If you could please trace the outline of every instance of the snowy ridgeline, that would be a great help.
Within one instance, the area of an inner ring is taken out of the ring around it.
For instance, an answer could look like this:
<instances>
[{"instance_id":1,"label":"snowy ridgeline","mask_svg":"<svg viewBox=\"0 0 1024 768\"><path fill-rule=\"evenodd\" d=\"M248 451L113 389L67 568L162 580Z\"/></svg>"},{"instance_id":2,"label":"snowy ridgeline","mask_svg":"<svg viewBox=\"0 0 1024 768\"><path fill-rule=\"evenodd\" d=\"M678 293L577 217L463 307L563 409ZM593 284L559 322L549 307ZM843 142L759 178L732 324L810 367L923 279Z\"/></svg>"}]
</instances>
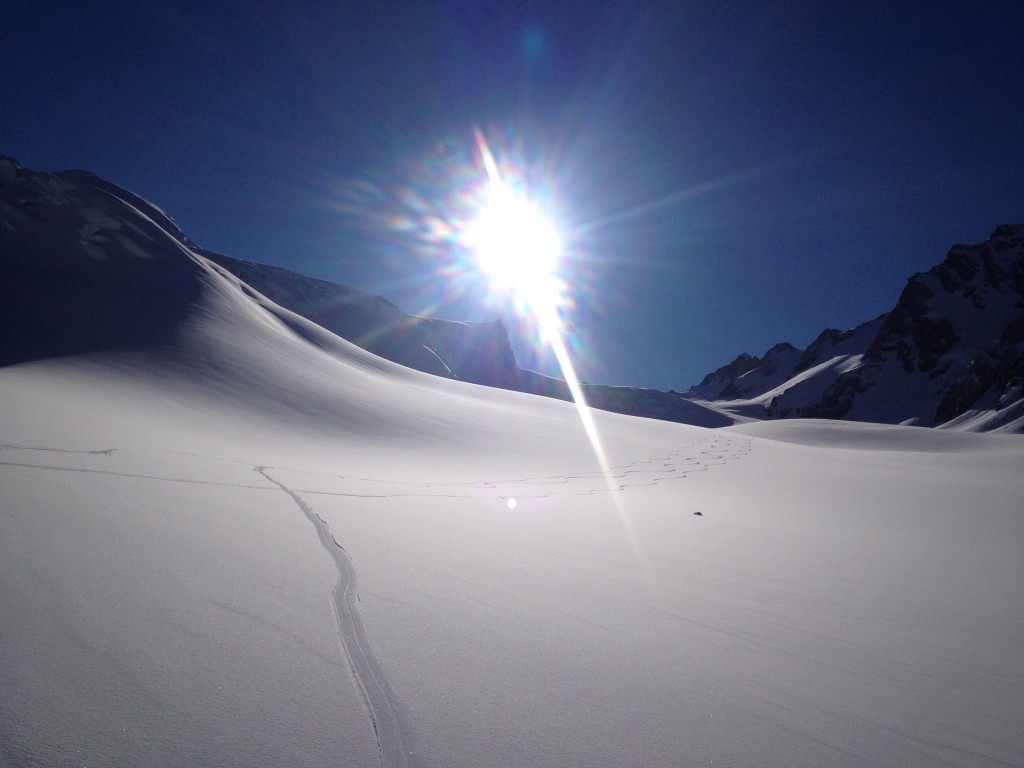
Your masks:
<instances>
[{"instance_id":1,"label":"snowy ridgeline","mask_svg":"<svg viewBox=\"0 0 1024 768\"><path fill-rule=\"evenodd\" d=\"M10 276L4 324L20 319L19 360L0 373L0 765L382 766L986 766L1022 764L1024 638L1024 444L1015 436L817 420L757 422L717 430L594 412L600 444L590 443L571 404L420 373L372 355L262 295L178 237L170 221L136 200L128 228L103 199L64 179L51 179L49 216L75 224L73 238L47 229L6 196L4 241L54 242L29 257L0 250ZM75 278L43 288L37 280L63 271Z\"/></svg>"},{"instance_id":2,"label":"snowy ridgeline","mask_svg":"<svg viewBox=\"0 0 1024 768\"><path fill-rule=\"evenodd\" d=\"M345 286L203 250L187 239L168 215L149 202L94 175L78 171L49 174L28 171L9 159L0 158L0 245L4 252L9 301L0 308L0 363L19 362L57 354L166 342L182 318L175 297L193 290L194 284L182 270L182 252L205 258L275 304L385 359L442 377L569 400L566 382L518 368L503 324L496 322L457 322L410 316L385 300ZM761 358L743 354L683 394L622 386L583 385L586 401L603 410L702 426L722 426L757 419L810 417L931 426L970 431L1024 432L1024 226L1000 226L984 244L953 247L942 264L909 280L894 309L849 331L826 330L805 350L778 343ZM118 284L122 290L112 303L103 292Z\"/></svg>"},{"instance_id":3,"label":"snowy ridgeline","mask_svg":"<svg viewBox=\"0 0 1024 768\"><path fill-rule=\"evenodd\" d=\"M773 346L760 358L744 354L710 374L685 394L699 402L711 400L719 411L755 418L781 418L812 417L925 426L974 431L1024 432L1024 225L998 227L984 244L954 246L940 265L910 278L893 310L846 332L828 328L804 351L785 343Z\"/></svg>"}]
</instances>

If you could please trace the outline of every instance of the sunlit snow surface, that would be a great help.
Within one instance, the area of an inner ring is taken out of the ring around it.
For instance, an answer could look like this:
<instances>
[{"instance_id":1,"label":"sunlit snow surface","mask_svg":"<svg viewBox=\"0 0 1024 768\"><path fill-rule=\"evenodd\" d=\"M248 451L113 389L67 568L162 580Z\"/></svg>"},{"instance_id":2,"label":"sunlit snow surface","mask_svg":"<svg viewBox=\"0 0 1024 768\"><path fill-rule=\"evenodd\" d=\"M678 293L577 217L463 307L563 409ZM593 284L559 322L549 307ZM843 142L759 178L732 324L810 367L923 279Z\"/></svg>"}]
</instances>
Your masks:
<instances>
[{"instance_id":1,"label":"sunlit snow surface","mask_svg":"<svg viewBox=\"0 0 1024 768\"><path fill-rule=\"evenodd\" d=\"M1024 444L1017 438L831 422L770 422L712 430L594 412L611 469L609 490L573 405L426 376L386 363L244 294L232 280L205 266L203 295L170 348L34 362L0 370L0 764L11 765L637 766L1006 766L1024 764L1024 485Z\"/></svg>"}]
</instances>

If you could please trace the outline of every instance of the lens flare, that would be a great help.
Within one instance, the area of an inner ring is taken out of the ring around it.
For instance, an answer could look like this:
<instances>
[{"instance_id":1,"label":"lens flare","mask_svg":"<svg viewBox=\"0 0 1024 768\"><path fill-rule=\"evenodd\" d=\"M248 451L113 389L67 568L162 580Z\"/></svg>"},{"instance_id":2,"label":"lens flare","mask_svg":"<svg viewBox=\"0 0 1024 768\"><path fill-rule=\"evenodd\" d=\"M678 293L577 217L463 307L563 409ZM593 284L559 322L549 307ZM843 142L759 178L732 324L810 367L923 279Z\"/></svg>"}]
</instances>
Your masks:
<instances>
[{"instance_id":1,"label":"lens flare","mask_svg":"<svg viewBox=\"0 0 1024 768\"><path fill-rule=\"evenodd\" d=\"M593 232L615 216L584 227L578 223L567 233L559 228L557 185L566 181L566 173L553 173L559 151L542 147L530 134L512 124L489 131L503 161L500 166L480 130L475 130L473 143L457 136L429 143L409 152L389 153L389 162L359 178L338 180L329 204L368 236L385 264L401 275L398 286L440 285L438 294L417 308L417 314L430 316L437 307L456 304L470 297L473 305L507 306L510 296L516 304L517 338L533 335L536 343L520 351L540 357L541 349L555 357L626 534L653 593L658 587L606 454L571 359L570 344L581 344L578 335L570 338L565 319L580 301L592 312L607 298L608 285L600 291L600 266L579 248L580 242L593 241ZM409 256L422 260L419 269L408 270Z\"/></svg>"},{"instance_id":2,"label":"lens flare","mask_svg":"<svg viewBox=\"0 0 1024 768\"><path fill-rule=\"evenodd\" d=\"M607 470L609 466L591 411L587 404L568 351L560 312L564 299L564 283L556 276L563 245L556 227L524 193L518 193L502 179L496 162L481 132L476 130L476 142L487 176L487 184L477 217L466 229L464 239L466 246L476 254L481 269L501 285L511 290L518 305L529 312L556 358L591 446L602 470Z\"/></svg>"}]
</instances>

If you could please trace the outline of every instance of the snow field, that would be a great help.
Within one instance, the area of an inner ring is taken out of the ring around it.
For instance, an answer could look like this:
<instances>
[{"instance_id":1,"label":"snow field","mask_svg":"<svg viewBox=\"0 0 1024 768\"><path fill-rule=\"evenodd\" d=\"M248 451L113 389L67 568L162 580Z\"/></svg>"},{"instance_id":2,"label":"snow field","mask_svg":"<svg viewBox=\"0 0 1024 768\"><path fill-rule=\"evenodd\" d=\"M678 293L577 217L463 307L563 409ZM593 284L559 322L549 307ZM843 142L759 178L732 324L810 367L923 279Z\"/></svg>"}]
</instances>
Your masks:
<instances>
[{"instance_id":1,"label":"snow field","mask_svg":"<svg viewBox=\"0 0 1024 768\"><path fill-rule=\"evenodd\" d=\"M610 467L602 473L573 405L429 377L379 360L272 305L209 267L197 303L169 347L39 361L0 369L0 755L8 764L459 766L1003 766L1023 763L1024 514L1024 448L1017 438L858 424L779 422L716 430L594 413Z\"/></svg>"}]
</instances>

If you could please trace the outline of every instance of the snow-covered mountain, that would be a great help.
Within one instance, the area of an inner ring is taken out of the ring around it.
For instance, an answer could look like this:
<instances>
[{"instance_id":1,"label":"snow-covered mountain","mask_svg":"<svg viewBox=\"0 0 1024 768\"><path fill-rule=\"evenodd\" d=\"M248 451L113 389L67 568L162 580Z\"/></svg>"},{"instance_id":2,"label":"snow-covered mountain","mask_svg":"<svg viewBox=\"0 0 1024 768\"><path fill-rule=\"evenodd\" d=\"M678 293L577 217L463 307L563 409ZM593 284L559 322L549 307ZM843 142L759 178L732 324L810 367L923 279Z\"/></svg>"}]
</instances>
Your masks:
<instances>
[{"instance_id":1,"label":"snow-covered mountain","mask_svg":"<svg viewBox=\"0 0 1024 768\"><path fill-rule=\"evenodd\" d=\"M0 363L118 346L143 338L157 339L176 324L167 296L192 290L158 254L181 247L218 265L264 298L385 359L438 376L570 401L566 382L519 368L502 322L461 322L410 316L386 300L348 287L208 251L191 242L168 215L151 203L89 172L69 171L52 174L28 171L9 158L0 160L0 244L5 249L9 299L0 310ZM684 393L591 384L582 387L588 403L602 410L711 427L752 419L810 417L982 430L1024 431L1024 344L1024 225L998 227L989 240L976 246L955 246L941 265L911 278L892 311L845 332L827 328L805 351L780 342L758 358L744 353ZM90 292L109 281L124 286L124 297L100 301ZM50 263L54 248L82 254L75 263ZM63 332L69 322L76 327L73 345Z\"/></svg>"},{"instance_id":2,"label":"snow-covered mountain","mask_svg":"<svg viewBox=\"0 0 1024 768\"><path fill-rule=\"evenodd\" d=\"M767 421L713 429L593 411L590 431L571 404L424 373L372 354L272 299L187 243L155 207L71 175L34 174L0 163L0 581L0 766L343 766L359 768L582 765L855 767L1008 766L1021 763L1024 503L1020 481L1024 442L1013 436L819 420Z\"/></svg>"},{"instance_id":3,"label":"snow-covered mountain","mask_svg":"<svg viewBox=\"0 0 1024 768\"><path fill-rule=\"evenodd\" d=\"M707 376L685 395L714 403L720 408L758 418L806 417L1020 432L1024 426L1024 225L999 226L984 244L954 246L940 265L911 277L892 311L846 332L827 329L803 352L787 344L775 345L761 359L745 354Z\"/></svg>"},{"instance_id":4,"label":"snow-covered mountain","mask_svg":"<svg viewBox=\"0 0 1024 768\"><path fill-rule=\"evenodd\" d=\"M116 280L132 286L131 292L139 302L153 308L152 325L172 328L173 320L162 315L163 294L183 289L162 273L174 259L156 258L181 246L212 261L270 300L381 357L433 374L515 389L517 370L504 327L499 323L460 323L412 317L384 299L344 286L311 278L280 268L257 264L204 250L189 240L168 215L149 202L89 172L69 171L51 174L26 170L12 160L0 158L0 172L6 182L0 200L0 236L9 267L22 289L10 291L13 300L6 307L12 320L4 328L16 330L3 346L7 362L36 353L22 345L45 343L61 348L64 343L54 308L96 326L96 338L90 343L77 333L78 342L117 346L129 338L99 339L99 334L128 334L145 331L104 316L111 303L96 305L89 293L93 280ZM74 262L51 263L47 255L53 247L82 256ZM89 305L89 312L73 309L76 302ZM26 332L25 322L34 323L35 332ZM26 307L22 303L27 296L35 297ZM34 296L42 290L42 301Z\"/></svg>"},{"instance_id":5,"label":"snow-covered mountain","mask_svg":"<svg viewBox=\"0 0 1024 768\"><path fill-rule=\"evenodd\" d=\"M707 375L701 382L690 390L694 395L709 400L730 400L748 398L779 385L786 381L801 357L801 352L788 343L782 342L769 349L762 358L743 353L730 363Z\"/></svg>"},{"instance_id":6,"label":"snow-covered mountain","mask_svg":"<svg viewBox=\"0 0 1024 768\"><path fill-rule=\"evenodd\" d=\"M408 315L386 300L346 286L312 278L282 268L255 263L205 250L187 238L171 217L150 202L91 173L80 171L41 173L22 168L14 159L0 157L0 176L7 182L0 194L0 238L11 274L11 301L6 305L7 319L0 330L9 334L0 347L0 363L76 351L63 336L61 317L94 326L92 341L76 330L77 343L100 348L130 343L133 332L147 336L175 325L162 309L168 292L187 290L163 274L164 262L151 258L154 254L181 247L218 265L267 299L374 354L408 367L443 377L571 401L566 382L519 368L502 321L453 321ZM736 419L709 406L656 390L583 384L584 395L594 407L615 412L707 426L731 425ZM91 281L109 276L129 289L133 300L153 309L140 327L112 316L118 302L100 301L90 293ZM72 264L50 264L45 255L51 247L80 253L82 258Z\"/></svg>"}]
</instances>

